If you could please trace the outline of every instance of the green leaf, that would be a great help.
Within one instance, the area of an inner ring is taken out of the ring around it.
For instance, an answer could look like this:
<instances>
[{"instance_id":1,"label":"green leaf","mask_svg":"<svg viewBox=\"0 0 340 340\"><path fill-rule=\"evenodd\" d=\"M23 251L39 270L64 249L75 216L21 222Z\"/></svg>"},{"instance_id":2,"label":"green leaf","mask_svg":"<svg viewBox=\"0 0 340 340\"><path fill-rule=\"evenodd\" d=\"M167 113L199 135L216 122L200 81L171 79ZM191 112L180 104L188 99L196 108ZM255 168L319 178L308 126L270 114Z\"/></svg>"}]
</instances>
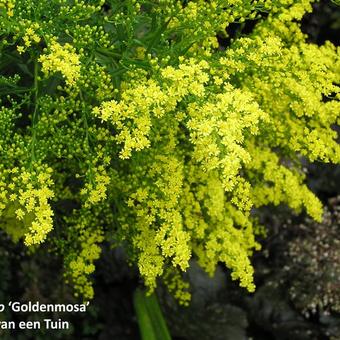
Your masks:
<instances>
[{"instance_id":1,"label":"green leaf","mask_svg":"<svg viewBox=\"0 0 340 340\"><path fill-rule=\"evenodd\" d=\"M169 332L164 318L156 296L154 293L150 296L146 296L145 292L137 288L134 295L134 305L137 317L141 335L142 340L172 340Z\"/></svg>"}]
</instances>

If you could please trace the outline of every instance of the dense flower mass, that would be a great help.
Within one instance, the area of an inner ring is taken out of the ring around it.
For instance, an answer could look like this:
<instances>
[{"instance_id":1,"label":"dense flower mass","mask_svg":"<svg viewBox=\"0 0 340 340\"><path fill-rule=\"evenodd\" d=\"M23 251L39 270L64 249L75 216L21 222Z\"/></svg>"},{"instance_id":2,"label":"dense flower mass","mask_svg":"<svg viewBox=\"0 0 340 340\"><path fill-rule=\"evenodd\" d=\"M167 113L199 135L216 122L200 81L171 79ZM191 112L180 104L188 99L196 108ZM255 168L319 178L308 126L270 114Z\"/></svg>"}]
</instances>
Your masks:
<instances>
[{"instance_id":1,"label":"dense flower mass","mask_svg":"<svg viewBox=\"0 0 340 340\"><path fill-rule=\"evenodd\" d=\"M180 301L187 303L189 299L188 286L181 278L193 256L208 273L213 274L218 263L224 263L241 286L252 292L255 288L250 257L260 246L255 237L262 229L257 223L256 209L264 205L285 204L297 212L304 210L315 220L321 221L322 205L304 183L305 175L301 160L339 163L340 151L335 127L339 122L340 51L328 41L320 47L307 42L299 23L304 14L312 10L312 0L241 1L209 0L182 1L176 0L153 1L137 0L84 1L42 0L0 0L1 63L0 142L0 226L16 241L23 240L31 250L43 242L64 259L66 277L85 300L94 297L90 278L104 242L124 247L132 263L136 264L147 288L154 290L160 277ZM217 38L228 38L226 29L232 24L240 31L222 47ZM254 30L246 35L242 31L242 22L254 23Z\"/></svg>"},{"instance_id":2,"label":"dense flower mass","mask_svg":"<svg viewBox=\"0 0 340 340\"><path fill-rule=\"evenodd\" d=\"M42 65L42 72L48 75L49 74L57 71L61 72L65 80L68 85L74 85L76 81L80 75L80 64L79 57L74 51L73 47L67 43L63 46L56 41L52 41L50 45L50 53L46 55L42 55L37 59Z\"/></svg>"}]
</instances>

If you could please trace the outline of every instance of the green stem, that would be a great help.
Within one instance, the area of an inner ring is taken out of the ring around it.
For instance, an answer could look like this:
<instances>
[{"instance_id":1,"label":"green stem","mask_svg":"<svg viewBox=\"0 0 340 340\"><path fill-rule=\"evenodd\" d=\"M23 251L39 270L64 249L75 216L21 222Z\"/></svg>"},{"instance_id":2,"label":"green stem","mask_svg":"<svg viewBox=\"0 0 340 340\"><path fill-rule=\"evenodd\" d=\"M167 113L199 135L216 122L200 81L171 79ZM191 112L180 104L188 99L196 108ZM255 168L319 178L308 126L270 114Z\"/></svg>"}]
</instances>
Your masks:
<instances>
[{"instance_id":1,"label":"green stem","mask_svg":"<svg viewBox=\"0 0 340 340\"><path fill-rule=\"evenodd\" d=\"M146 296L145 292L137 288L134 294L134 305L137 317L141 335L142 340L172 340L169 332L155 293L151 294L150 296Z\"/></svg>"}]
</instances>

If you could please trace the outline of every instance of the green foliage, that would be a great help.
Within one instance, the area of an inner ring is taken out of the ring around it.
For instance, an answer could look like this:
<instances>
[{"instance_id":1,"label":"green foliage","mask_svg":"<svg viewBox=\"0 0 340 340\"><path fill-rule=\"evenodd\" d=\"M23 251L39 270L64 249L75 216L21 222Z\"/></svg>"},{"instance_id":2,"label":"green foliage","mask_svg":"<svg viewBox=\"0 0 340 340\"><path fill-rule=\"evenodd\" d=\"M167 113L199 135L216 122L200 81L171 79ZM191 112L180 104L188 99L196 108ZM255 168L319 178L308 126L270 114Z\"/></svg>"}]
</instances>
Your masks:
<instances>
[{"instance_id":1,"label":"green foliage","mask_svg":"<svg viewBox=\"0 0 340 340\"><path fill-rule=\"evenodd\" d=\"M142 338L144 340L156 340L158 339L171 340L171 338L168 330L161 310L155 294L153 294L150 296L146 296L145 293L138 289L136 289L134 297L134 304Z\"/></svg>"},{"instance_id":2,"label":"green foliage","mask_svg":"<svg viewBox=\"0 0 340 340\"><path fill-rule=\"evenodd\" d=\"M300 160L302 155L311 161L340 162L340 150L334 125L339 123L339 92L340 64L339 51L329 42L320 47L306 42L306 37L300 30L299 22L305 13L311 11L311 0L294 1L202 0L185 2L173 0L152 1L142 0L107 1L53 0L0 0L0 87L1 99L0 120L0 226L16 239L23 237L25 244L33 250L43 242L64 259L66 276L86 301L94 296L90 278L101 251L100 244L105 241L125 247L132 263L136 263L147 287L153 291L160 276L184 305L189 301L188 285L181 280L181 273L188 269L190 257L195 257L207 273L213 274L218 262L223 262L231 271L231 276L251 292L255 289L250 255L260 247L254 237L261 231L252 208L270 204L286 204L299 213L303 209L316 220L321 220L322 205L304 183L305 176ZM217 36L223 36L228 25L253 20L256 24L252 33L233 39L226 49L219 46Z\"/></svg>"}]
</instances>

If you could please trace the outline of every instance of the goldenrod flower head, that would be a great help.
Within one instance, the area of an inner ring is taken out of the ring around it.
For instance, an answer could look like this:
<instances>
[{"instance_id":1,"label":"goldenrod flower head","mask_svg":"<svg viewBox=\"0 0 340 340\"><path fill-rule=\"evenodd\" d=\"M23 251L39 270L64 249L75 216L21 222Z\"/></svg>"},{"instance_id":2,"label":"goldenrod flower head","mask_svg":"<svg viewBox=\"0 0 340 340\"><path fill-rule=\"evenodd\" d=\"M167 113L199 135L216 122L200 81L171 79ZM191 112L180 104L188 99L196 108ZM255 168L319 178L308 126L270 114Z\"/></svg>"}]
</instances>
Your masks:
<instances>
[{"instance_id":1,"label":"goldenrod flower head","mask_svg":"<svg viewBox=\"0 0 340 340\"><path fill-rule=\"evenodd\" d=\"M0 11L1 9L1 8L5 8L8 16L11 17L14 15L15 1L16 0L0 0Z\"/></svg>"},{"instance_id":2,"label":"goldenrod flower head","mask_svg":"<svg viewBox=\"0 0 340 340\"><path fill-rule=\"evenodd\" d=\"M48 53L40 56L38 60L42 65L42 71L47 75L52 74L56 72L60 72L65 79L67 85L74 86L76 82L80 76L80 68L81 70L79 55L75 51L74 47L67 43L63 45L59 44L57 41L53 40L49 47Z\"/></svg>"}]
</instances>

